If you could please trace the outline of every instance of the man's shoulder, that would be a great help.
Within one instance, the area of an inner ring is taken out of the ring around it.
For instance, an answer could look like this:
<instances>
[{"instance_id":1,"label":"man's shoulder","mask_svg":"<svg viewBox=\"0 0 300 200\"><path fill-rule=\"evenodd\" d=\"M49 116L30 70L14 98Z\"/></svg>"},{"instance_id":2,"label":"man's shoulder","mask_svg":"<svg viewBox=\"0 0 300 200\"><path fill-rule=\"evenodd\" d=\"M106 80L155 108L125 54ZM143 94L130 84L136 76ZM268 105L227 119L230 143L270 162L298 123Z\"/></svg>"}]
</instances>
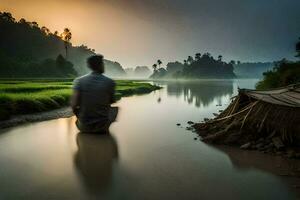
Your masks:
<instances>
[{"instance_id":1,"label":"man's shoulder","mask_svg":"<svg viewBox=\"0 0 300 200\"><path fill-rule=\"evenodd\" d=\"M112 79L102 74L101 75L97 75L96 77L91 73L84 75L75 79L74 82L76 84L82 83L83 84L92 80L95 80L95 78L102 82L104 82L110 85L115 85L115 81Z\"/></svg>"},{"instance_id":2,"label":"man's shoulder","mask_svg":"<svg viewBox=\"0 0 300 200\"><path fill-rule=\"evenodd\" d=\"M86 79L87 79L92 75L90 74L86 74L82 76L76 78L75 81L80 81Z\"/></svg>"},{"instance_id":3,"label":"man's shoulder","mask_svg":"<svg viewBox=\"0 0 300 200\"><path fill-rule=\"evenodd\" d=\"M81 90L80 89L83 83L86 82L89 78L90 74L86 74L86 75L81 76L74 79L73 84L73 89L77 90Z\"/></svg>"},{"instance_id":4,"label":"man's shoulder","mask_svg":"<svg viewBox=\"0 0 300 200\"><path fill-rule=\"evenodd\" d=\"M104 80L109 83L114 84L115 84L115 81L112 79L102 74L101 77L102 75L103 80Z\"/></svg>"}]
</instances>

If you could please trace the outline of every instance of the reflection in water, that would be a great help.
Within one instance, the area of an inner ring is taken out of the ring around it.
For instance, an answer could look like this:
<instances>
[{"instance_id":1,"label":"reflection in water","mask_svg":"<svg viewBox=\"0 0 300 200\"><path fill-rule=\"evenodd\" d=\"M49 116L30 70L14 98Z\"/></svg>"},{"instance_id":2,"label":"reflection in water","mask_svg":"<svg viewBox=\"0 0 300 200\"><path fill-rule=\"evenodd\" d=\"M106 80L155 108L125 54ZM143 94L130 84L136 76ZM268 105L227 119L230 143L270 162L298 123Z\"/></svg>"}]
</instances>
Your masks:
<instances>
[{"instance_id":1,"label":"reflection in water","mask_svg":"<svg viewBox=\"0 0 300 200\"><path fill-rule=\"evenodd\" d=\"M217 101L217 105L222 105L222 98L225 96L231 96L233 93L233 80L211 81L207 80L209 81L197 81L175 82L166 82L168 95L173 96L179 97L182 95L184 96L184 100L190 104L194 103L196 107L204 106L208 106L211 103L216 100Z\"/></svg>"},{"instance_id":2,"label":"reflection in water","mask_svg":"<svg viewBox=\"0 0 300 200\"><path fill-rule=\"evenodd\" d=\"M88 134L79 133L77 136L77 140L78 150L75 156L74 160L75 164L83 183L86 187L88 191L94 194L102 192L110 186L113 170L113 163L118 157L118 151L117 144L114 138L109 134L106 135Z\"/></svg>"},{"instance_id":3,"label":"reflection in water","mask_svg":"<svg viewBox=\"0 0 300 200\"><path fill-rule=\"evenodd\" d=\"M236 169L241 170L247 170L255 168L258 169L264 170L279 175L285 174L288 175L293 175L299 177L300 177L300 162L296 160L287 159L280 156L278 156L263 154L261 152L251 151L238 151L236 148L227 146L215 146L212 148L215 148L220 150L226 154L229 158L232 164Z\"/></svg>"}]
</instances>

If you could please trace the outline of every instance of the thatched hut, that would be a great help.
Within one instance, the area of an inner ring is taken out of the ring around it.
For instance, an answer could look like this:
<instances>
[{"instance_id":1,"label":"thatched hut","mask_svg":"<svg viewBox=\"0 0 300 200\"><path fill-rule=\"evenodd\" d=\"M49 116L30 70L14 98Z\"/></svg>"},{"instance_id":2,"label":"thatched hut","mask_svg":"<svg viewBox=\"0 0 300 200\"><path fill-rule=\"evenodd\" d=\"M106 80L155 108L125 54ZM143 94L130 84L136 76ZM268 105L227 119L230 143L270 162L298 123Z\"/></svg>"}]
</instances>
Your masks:
<instances>
[{"instance_id":1,"label":"thatched hut","mask_svg":"<svg viewBox=\"0 0 300 200\"><path fill-rule=\"evenodd\" d=\"M204 141L219 143L227 143L238 144L240 145L246 142L255 141L262 138L272 140L272 138L277 138L278 142L286 145L289 144L300 144L300 84L299 84L281 88L261 91L257 90L240 89L238 95L232 99L231 104L215 118L204 123L195 124L194 127L202 137Z\"/></svg>"}]
</instances>

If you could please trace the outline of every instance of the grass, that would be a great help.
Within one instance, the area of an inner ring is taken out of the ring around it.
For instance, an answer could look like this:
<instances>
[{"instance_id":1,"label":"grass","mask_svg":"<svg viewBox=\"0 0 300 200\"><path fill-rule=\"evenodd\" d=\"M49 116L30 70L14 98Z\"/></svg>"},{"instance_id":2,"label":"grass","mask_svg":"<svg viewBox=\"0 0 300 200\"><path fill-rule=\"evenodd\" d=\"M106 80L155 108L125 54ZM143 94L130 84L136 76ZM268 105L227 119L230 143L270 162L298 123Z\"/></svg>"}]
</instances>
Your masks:
<instances>
[{"instance_id":1,"label":"grass","mask_svg":"<svg viewBox=\"0 0 300 200\"><path fill-rule=\"evenodd\" d=\"M27 114L52 110L69 105L70 97L72 93L72 81L68 79L69 80L38 80L21 80L17 81L5 80L0 80L0 120L4 120L9 119L13 115L23 114ZM154 90L159 89L159 87L146 83L122 80L118 80L116 88L116 98L119 99L124 96L131 96L129 95L148 93Z\"/></svg>"}]
</instances>

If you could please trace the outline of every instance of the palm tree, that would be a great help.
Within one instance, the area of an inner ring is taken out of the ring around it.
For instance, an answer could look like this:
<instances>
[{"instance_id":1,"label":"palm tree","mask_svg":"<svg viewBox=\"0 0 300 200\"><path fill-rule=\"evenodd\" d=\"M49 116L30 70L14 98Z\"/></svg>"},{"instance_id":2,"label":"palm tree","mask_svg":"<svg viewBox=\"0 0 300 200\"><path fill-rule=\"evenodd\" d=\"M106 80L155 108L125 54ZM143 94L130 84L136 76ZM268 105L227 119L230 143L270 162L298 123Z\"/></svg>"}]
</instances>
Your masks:
<instances>
[{"instance_id":1,"label":"palm tree","mask_svg":"<svg viewBox=\"0 0 300 200\"><path fill-rule=\"evenodd\" d=\"M218 56L218 61L220 61L221 63L223 56L221 55Z\"/></svg>"},{"instance_id":2,"label":"palm tree","mask_svg":"<svg viewBox=\"0 0 300 200\"><path fill-rule=\"evenodd\" d=\"M30 26L33 28L38 28L39 26L37 22L33 21L34 22L30 22Z\"/></svg>"},{"instance_id":3,"label":"palm tree","mask_svg":"<svg viewBox=\"0 0 300 200\"><path fill-rule=\"evenodd\" d=\"M192 56L188 56L187 61L188 62L191 64L192 64L194 60Z\"/></svg>"},{"instance_id":4,"label":"palm tree","mask_svg":"<svg viewBox=\"0 0 300 200\"><path fill-rule=\"evenodd\" d=\"M50 30L46 27L44 25L41 29L44 34L49 35L50 34Z\"/></svg>"},{"instance_id":5,"label":"palm tree","mask_svg":"<svg viewBox=\"0 0 300 200\"><path fill-rule=\"evenodd\" d=\"M66 53L66 60L68 56L68 46L72 37L72 34L69 28L65 28L63 34L62 32L61 37L64 42L65 49Z\"/></svg>"},{"instance_id":6,"label":"palm tree","mask_svg":"<svg viewBox=\"0 0 300 200\"><path fill-rule=\"evenodd\" d=\"M157 69L157 64L153 64L152 69L153 67L154 73Z\"/></svg>"},{"instance_id":7,"label":"palm tree","mask_svg":"<svg viewBox=\"0 0 300 200\"><path fill-rule=\"evenodd\" d=\"M201 53L196 53L195 56L195 58L198 62L201 58Z\"/></svg>"},{"instance_id":8,"label":"palm tree","mask_svg":"<svg viewBox=\"0 0 300 200\"><path fill-rule=\"evenodd\" d=\"M158 61L157 59L157 63L159 67L159 69L162 63L163 62L159 59Z\"/></svg>"}]
</instances>

